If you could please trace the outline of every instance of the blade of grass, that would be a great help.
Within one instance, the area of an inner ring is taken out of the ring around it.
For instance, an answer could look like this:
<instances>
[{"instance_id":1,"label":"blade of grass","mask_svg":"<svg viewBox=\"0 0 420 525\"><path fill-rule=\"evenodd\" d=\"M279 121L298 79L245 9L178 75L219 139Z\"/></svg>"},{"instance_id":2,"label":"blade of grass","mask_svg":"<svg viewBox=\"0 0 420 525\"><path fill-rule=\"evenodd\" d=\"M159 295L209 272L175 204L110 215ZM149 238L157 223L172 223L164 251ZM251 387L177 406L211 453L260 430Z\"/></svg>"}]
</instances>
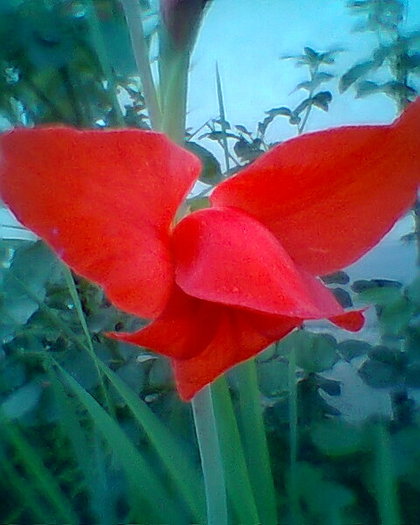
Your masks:
<instances>
[{"instance_id":1,"label":"blade of grass","mask_svg":"<svg viewBox=\"0 0 420 525\"><path fill-rule=\"evenodd\" d=\"M20 500L21 504L14 512L15 516L12 521L9 516L7 523L11 523L18 522L26 511L35 523L53 522L53 516L51 516L50 511L46 506L44 499L35 491L35 486L22 477L22 472L18 470L11 460L7 456L3 450L0 453L1 460L0 463L0 471L6 479L9 486L9 491L12 496L16 496Z\"/></svg>"},{"instance_id":2,"label":"blade of grass","mask_svg":"<svg viewBox=\"0 0 420 525\"><path fill-rule=\"evenodd\" d=\"M12 445L27 477L26 482L29 482L33 487L37 487L42 495L49 503L57 519L64 523L75 524L79 522L70 502L64 494L53 475L45 466L40 457L39 450L34 448L25 437L16 425L12 424L0 411L0 435ZM22 484L25 482L22 476Z\"/></svg>"},{"instance_id":3,"label":"blade of grass","mask_svg":"<svg viewBox=\"0 0 420 525\"><path fill-rule=\"evenodd\" d=\"M62 264L62 272L68 288L72 300L76 310L76 312L86 340L88 354L92 360L96 369L98 375L100 390L107 407L112 415L114 412L114 408L108 395L101 371L99 370L98 362L92 342L91 337L77 289L74 280L73 276L70 270L66 265Z\"/></svg>"},{"instance_id":4,"label":"blade of grass","mask_svg":"<svg viewBox=\"0 0 420 525\"><path fill-rule=\"evenodd\" d=\"M235 373L238 380L239 404L239 414L247 463L255 500L261 521L265 525L274 525L278 524L276 502L276 494L272 476L270 458L266 437L259 392L256 366L254 360L249 360L235 368Z\"/></svg>"},{"instance_id":5,"label":"blade of grass","mask_svg":"<svg viewBox=\"0 0 420 525\"><path fill-rule=\"evenodd\" d=\"M199 447L206 494L207 512L207 525L228 525L228 517L225 480L220 448L218 432L213 406L212 393L212 385L208 385L196 394L191 402L194 418L195 426Z\"/></svg>"},{"instance_id":6,"label":"blade of grass","mask_svg":"<svg viewBox=\"0 0 420 525\"><path fill-rule=\"evenodd\" d=\"M76 405L66 393L62 384L57 378L51 366L47 366L47 372L52 389L57 409L59 414L58 423L62 431L63 435L67 437L71 445L73 454L78 466L79 470L83 475L84 487L89 494L88 503L97 524L100 525L111 525L116 522L113 510L108 503L108 498L102 484L98 482L98 469L96 468L96 462L92 461L92 456L91 452L92 448L89 444L76 411Z\"/></svg>"},{"instance_id":7,"label":"blade of grass","mask_svg":"<svg viewBox=\"0 0 420 525\"><path fill-rule=\"evenodd\" d=\"M63 380L87 412L100 433L121 465L129 483L131 494L131 506L137 519L141 523L155 522L164 523L167 519L167 510L171 508L171 519L174 524L185 525L185 516L174 499L170 497L166 488L153 469L141 453L123 431L118 424L89 393L56 362L54 364Z\"/></svg>"},{"instance_id":8,"label":"blade of grass","mask_svg":"<svg viewBox=\"0 0 420 525\"><path fill-rule=\"evenodd\" d=\"M228 495L238 523L253 525L257 523L265 523L260 518L257 509L241 441L240 435L230 395L225 377L221 377L212 386L212 390L214 405L214 411L218 427L222 460L223 461Z\"/></svg>"},{"instance_id":9,"label":"blade of grass","mask_svg":"<svg viewBox=\"0 0 420 525\"><path fill-rule=\"evenodd\" d=\"M225 158L226 172L228 172L230 168L229 161L229 153L227 139L226 130L227 132L226 121L224 103L223 96L221 80L217 63L216 66L216 81L218 101L222 132L222 140Z\"/></svg>"},{"instance_id":10,"label":"blade of grass","mask_svg":"<svg viewBox=\"0 0 420 525\"><path fill-rule=\"evenodd\" d=\"M99 360L99 365L103 374L107 376L110 384L119 394L133 415L136 421L145 432L151 444L168 471L169 475L174 482L175 486L186 502L192 514L194 522L203 523L205 516L204 490L201 478L190 457L174 436L163 423L135 393L126 385L123 380L103 363Z\"/></svg>"},{"instance_id":11,"label":"blade of grass","mask_svg":"<svg viewBox=\"0 0 420 525\"><path fill-rule=\"evenodd\" d=\"M163 520L166 515L165 507L173 505L173 522L182 524L183 518L177 511L177 505L170 499L166 489L141 453L136 448L119 426L88 392L63 369L56 363L60 373L64 381L88 413L102 437L108 444L111 450L122 466L131 487L133 504L136 509L137 518L141 516L141 523L148 519L144 511L146 506L150 519ZM145 508L140 508L142 502Z\"/></svg>"}]
</instances>

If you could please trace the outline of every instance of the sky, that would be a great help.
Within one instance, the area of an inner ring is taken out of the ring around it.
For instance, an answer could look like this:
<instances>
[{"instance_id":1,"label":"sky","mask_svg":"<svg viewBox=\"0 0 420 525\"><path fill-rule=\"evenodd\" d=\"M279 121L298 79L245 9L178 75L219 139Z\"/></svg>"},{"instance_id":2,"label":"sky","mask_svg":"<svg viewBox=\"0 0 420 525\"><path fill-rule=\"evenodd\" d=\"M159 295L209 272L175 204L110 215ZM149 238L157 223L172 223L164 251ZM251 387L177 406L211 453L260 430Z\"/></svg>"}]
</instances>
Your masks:
<instances>
[{"instance_id":1,"label":"sky","mask_svg":"<svg viewBox=\"0 0 420 525\"><path fill-rule=\"evenodd\" d=\"M296 67L292 60L281 60L283 56L301 54L305 45L319 51L325 51L335 48L343 48L334 66L324 70L340 75L356 63L369 57L377 42L376 36L371 33L352 32L352 28L360 18L350 14L346 0L213 0L203 21L192 59L190 82L188 123L194 128L219 114L215 86L215 67L217 62L221 73L227 117L233 124L244 124L252 130L264 116L264 112L272 108L287 105L295 106L303 97L304 91L293 92L297 83L307 79L307 69ZM314 111L306 130L315 130L342 124L381 123L390 122L395 116L395 105L381 94L355 101L352 89L341 95L337 95L337 80L324 85L326 90L332 88L334 98L330 112ZM408 0L406 11L407 17L403 27L408 31L416 26L420 29L420 0ZM279 119L272 125L270 140L289 137L294 132L285 119Z\"/></svg>"}]
</instances>

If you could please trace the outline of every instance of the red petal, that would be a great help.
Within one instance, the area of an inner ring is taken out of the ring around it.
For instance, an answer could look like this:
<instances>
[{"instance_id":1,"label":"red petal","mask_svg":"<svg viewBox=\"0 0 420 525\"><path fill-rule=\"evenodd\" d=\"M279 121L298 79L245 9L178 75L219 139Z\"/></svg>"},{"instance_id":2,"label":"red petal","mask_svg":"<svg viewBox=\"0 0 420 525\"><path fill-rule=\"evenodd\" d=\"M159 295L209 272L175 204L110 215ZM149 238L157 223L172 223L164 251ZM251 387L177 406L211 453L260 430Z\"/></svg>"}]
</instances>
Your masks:
<instances>
[{"instance_id":1,"label":"red petal","mask_svg":"<svg viewBox=\"0 0 420 525\"><path fill-rule=\"evenodd\" d=\"M183 360L173 359L173 365L177 387L180 397L187 402L201 389L232 367L256 355L270 344L285 336L300 324L299 320L286 317L265 315L248 312L226 307L220 320L217 331L211 343L198 356Z\"/></svg>"},{"instance_id":2,"label":"red petal","mask_svg":"<svg viewBox=\"0 0 420 525\"><path fill-rule=\"evenodd\" d=\"M106 334L116 339L121 340L151 349L166 356L181 359L189 358L203 351L214 336L220 317L220 306L197 299L184 294L178 287L174 287L173 292L164 310L158 318L144 328L134 333L114 333Z\"/></svg>"},{"instance_id":3,"label":"red petal","mask_svg":"<svg viewBox=\"0 0 420 525\"><path fill-rule=\"evenodd\" d=\"M365 319L363 315L364 310L360 311L356 310L352 311L330 318L329 320L341 328L351 331L356 332L362 329L364 325Z\"/></svg>"},{"instance_id":4,"label":"red petal","mask_svg":"<svg viewBox=\"0 0 420 525\"><path fill-rule=\"evenodd\" d=\"M3 135L0 140L2 159L0 170L0 194L21 222L46 240L66 263L83 276L102 285L110 299L118 306L127 311L141 316L154 317L162 310L173 283L173 271L169 248L169 229L178 207L198 175L200 168L199 161L191 154L173 144L162 134L135 130L101 131L81 131L65 128L41 128L37 129L17 129Z\"/></svg>"},{"instance_id":5,"label":"red petal","mask_svg":"<svg viewBox=\"0 0 420 525\"><path fill-rule=\"evenodd\" d=\"M335 271L352 263L377 243L414 201L420 174L420 97L394 125L346 127L304 135L275 147L239 174L218 186L211 197L213 206L233 206L248 212L273 232L296 263L316 276Z\"/></svg>"},{"instance_id":6,"label":"red petal","mask_svg":"<svg viewBox=\"0 0 420 525\"><path fill-rule=\"evenodd\" d=\"M178 391L182 399L190 400L196 392L233 366L255 355L273 342L283 337L302 322L298 319L249 312L196 299L185 294L176 287L167 307L160 317L143 329L133 334L114 333L110 335L114 338L146 347L172 358Z\"/></svg>"},{"instance_id":7,"label":"red petal","mask_svg":"<svg viewBox=\"0 0 420 525\"><path fill-rule=\"evenodd\" d=\"M187 294L204 300L242 307L273 314L304 319L313 319L340 315L344 312L331 293L319 282L308 274L302 275L280 244L270 232L256 220L241 211L228 208L214 208L199 211L188 216L179 223L174 231L173 240L176 282Z\"/></svg>"}]
</instances>

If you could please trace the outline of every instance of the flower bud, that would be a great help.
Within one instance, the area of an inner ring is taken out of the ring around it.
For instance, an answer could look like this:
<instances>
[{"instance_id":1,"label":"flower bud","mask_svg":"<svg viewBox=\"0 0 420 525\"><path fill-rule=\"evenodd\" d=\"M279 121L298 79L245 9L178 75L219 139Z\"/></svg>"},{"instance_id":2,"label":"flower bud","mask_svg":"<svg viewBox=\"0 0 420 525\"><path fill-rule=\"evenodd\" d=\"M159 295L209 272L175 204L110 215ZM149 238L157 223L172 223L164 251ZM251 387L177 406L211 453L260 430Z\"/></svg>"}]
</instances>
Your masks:
<instances>
[{"instance_id":1,"label":"flower bud","mask_svg":"<svg viewBox=\"0 0 420 525\"><path fill-rule=\"evenodd\" d=\"M184 48L191 45L193 39L204 9L209 0L161 0L161 7L162 19L168 33L174 45L178 48Z\"/></svg>"}]
</instances>

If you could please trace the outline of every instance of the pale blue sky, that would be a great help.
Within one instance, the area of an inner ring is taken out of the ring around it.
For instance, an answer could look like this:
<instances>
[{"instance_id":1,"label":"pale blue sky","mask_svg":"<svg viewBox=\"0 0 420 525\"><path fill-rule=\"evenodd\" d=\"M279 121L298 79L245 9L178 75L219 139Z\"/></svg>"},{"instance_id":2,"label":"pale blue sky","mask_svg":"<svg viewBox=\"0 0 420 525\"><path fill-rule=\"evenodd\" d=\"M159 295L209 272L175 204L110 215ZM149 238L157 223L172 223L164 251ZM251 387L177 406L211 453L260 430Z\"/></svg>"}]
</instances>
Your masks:
<instances>
[{"instance_id":1,"label":"pale blue sky","mask_svg":"<svg viewBox=\"0 0 420 525\"><path fill-rule=\"evenodd\" d=\"M352 28L359 18L351 15L344 0L213 0L202 26L192 60L189 102L189 124L195 127L218 114L215 86L215 63L219 63L228 118L232 123L248 125L253 130L257 122L263 118L266 110L284 105L293 105L302 100L303 92L291 93L297 83L307 79L305 68L296 68L292 60L279 60L282 56L300 54L306 45L318 51L325 51L335 47L345 48L344 52L338 55L336 64L326 71L341 74L357 62L369 57L371 51L377 44L376 36L371 33L352 33ZM336 97L329 113L314 111L306 129L312 130L343 124L374 122L388 122L395 117L395 107L385 96L377 95L362 99L354 100L354 93L351 89L346 93ZM420 27L420 0L408 0L407 5L407 19L405 29ZM294 132L285 119L279 119L272 127L269 138L275 140L291 136ZM324 85L336 94L337 82Z\"/></svg>"}]
</instances>

